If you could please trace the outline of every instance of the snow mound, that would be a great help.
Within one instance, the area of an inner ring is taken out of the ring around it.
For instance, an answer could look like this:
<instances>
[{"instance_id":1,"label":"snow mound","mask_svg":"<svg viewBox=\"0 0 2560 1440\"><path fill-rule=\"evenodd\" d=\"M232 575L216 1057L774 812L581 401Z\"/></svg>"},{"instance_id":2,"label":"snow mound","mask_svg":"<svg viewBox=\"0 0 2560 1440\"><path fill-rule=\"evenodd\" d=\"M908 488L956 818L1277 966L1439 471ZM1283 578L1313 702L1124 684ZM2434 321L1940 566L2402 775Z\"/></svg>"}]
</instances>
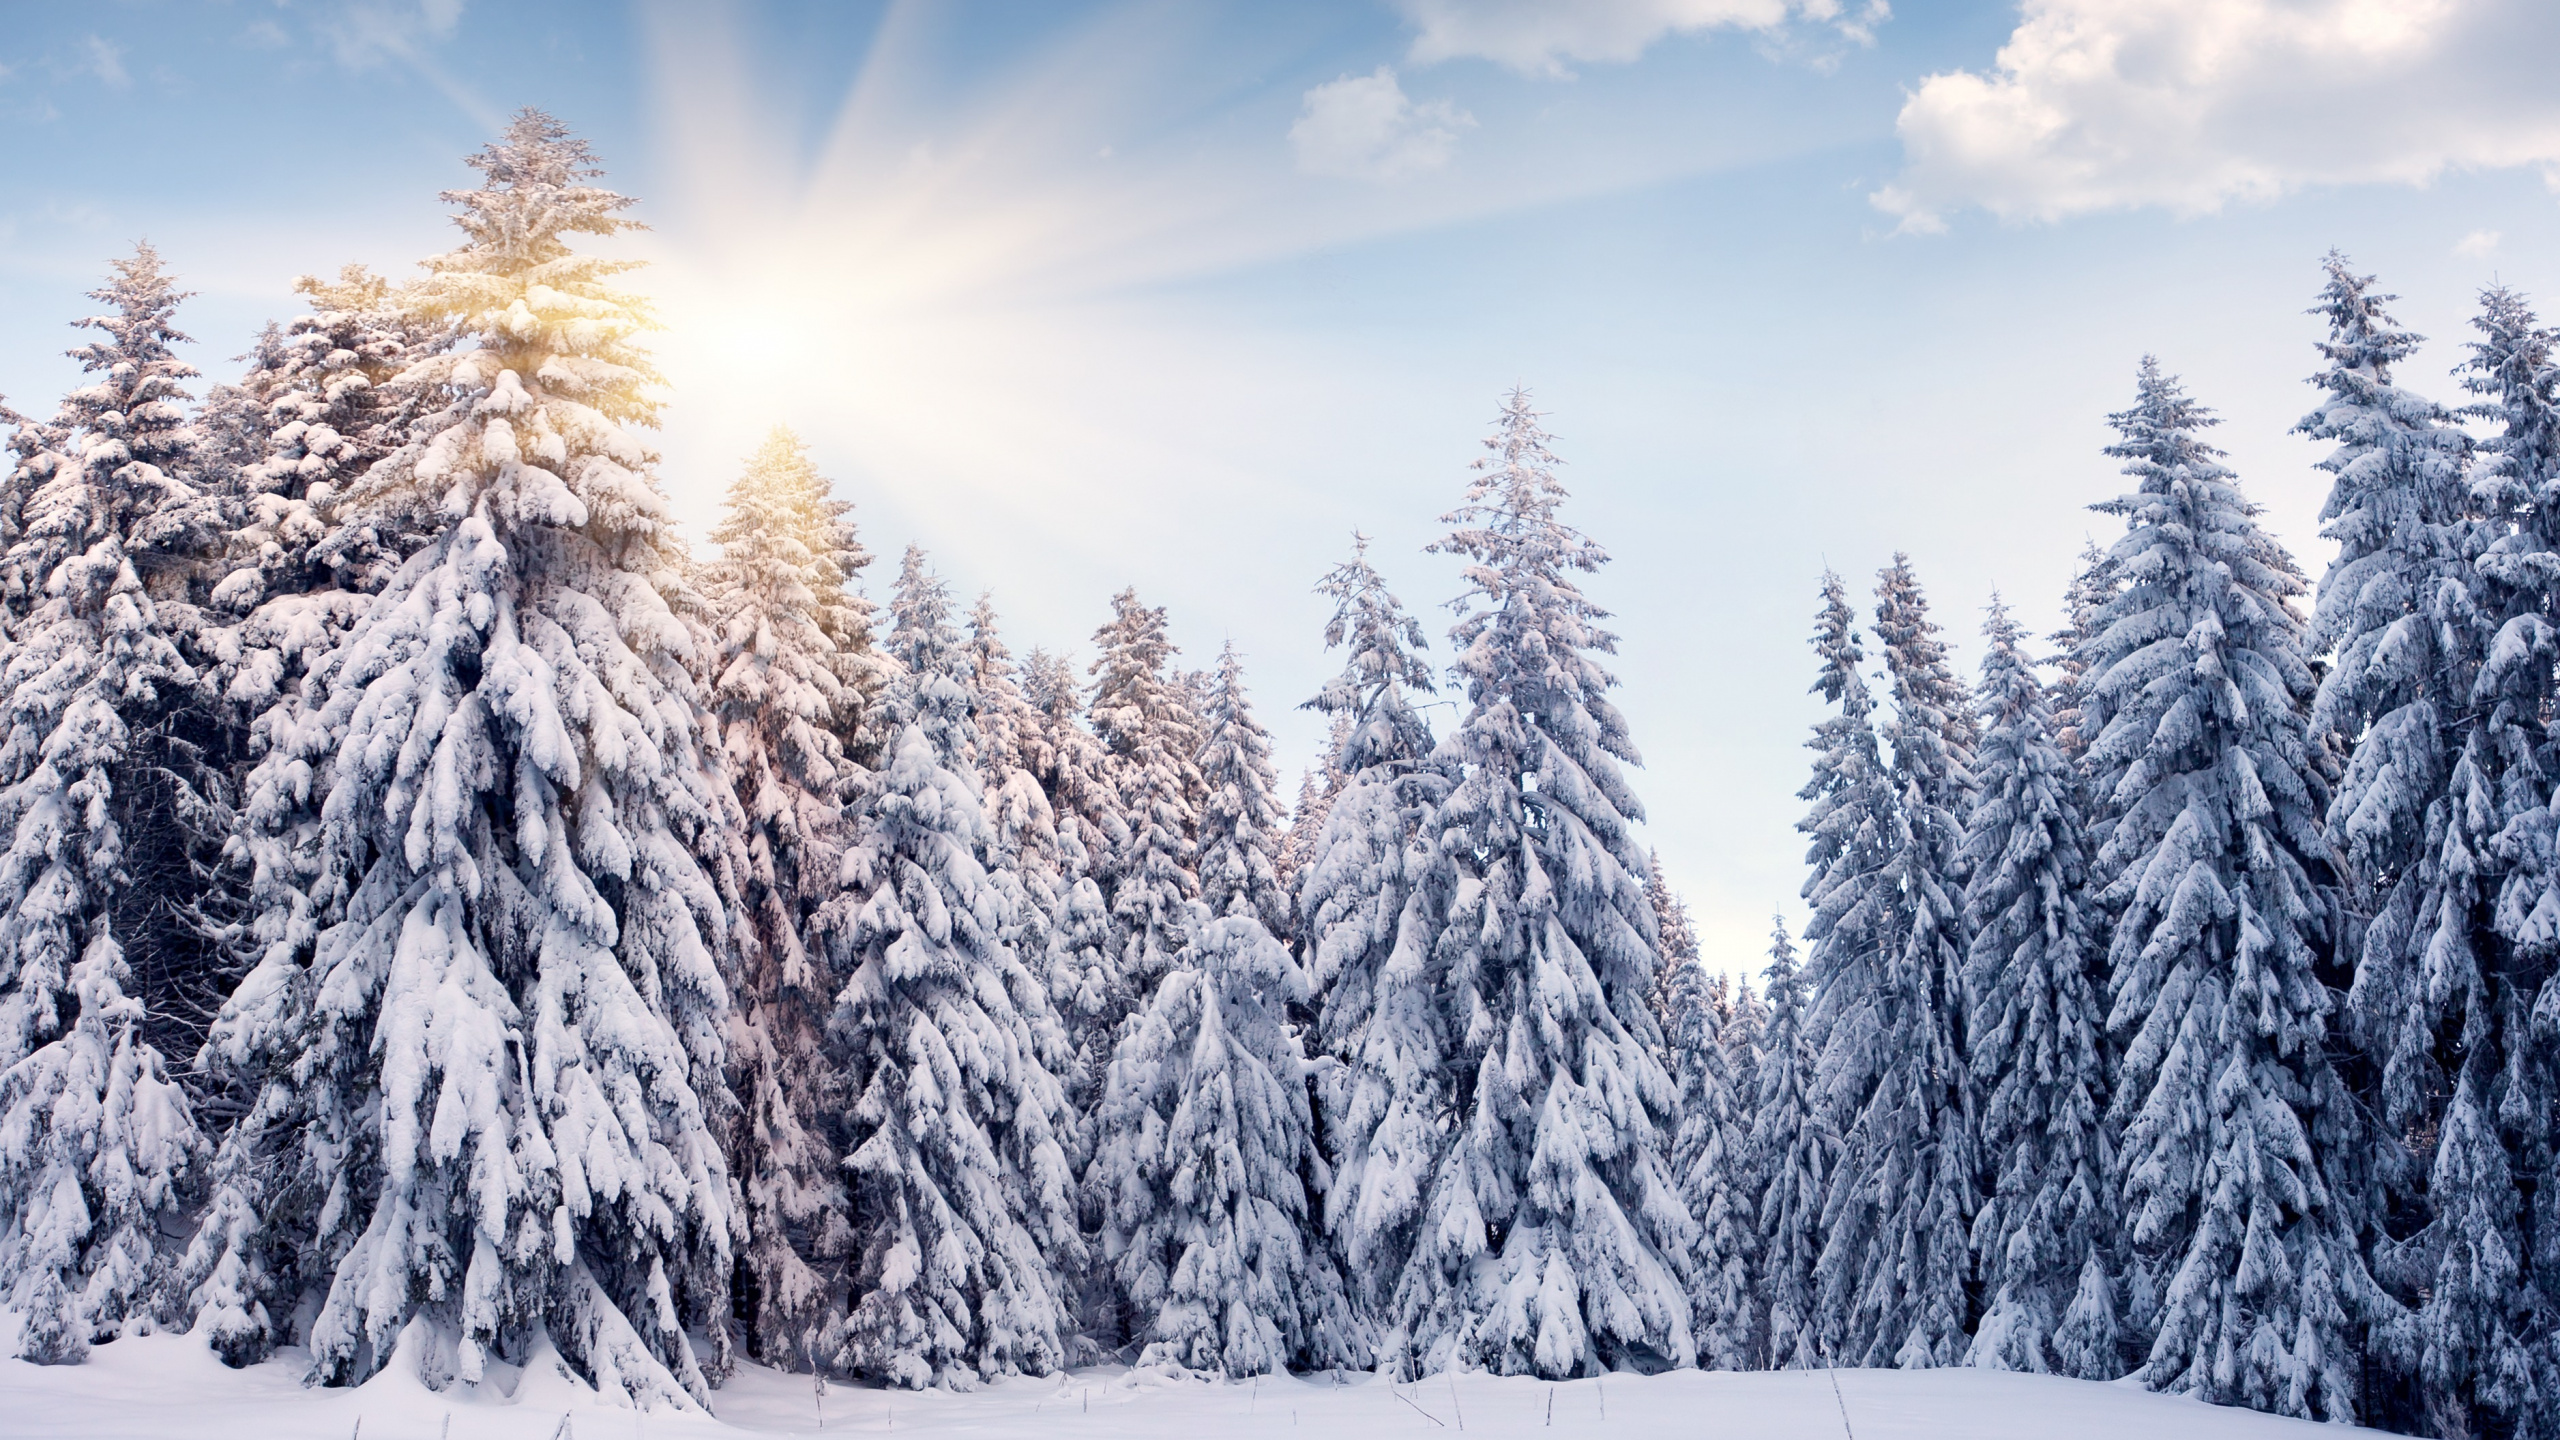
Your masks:
<instances>
[{"instance_id":1,"label":"snow mound","mask_svg":"<svg viewBox=\"0 0 2560 1440\"><path fill-rule=\"evenodd\" d=\"M813 1387L808 1378L746 1365L714 1398L719 1418L639 1412L568 1385L520 1385L513 1396L470 1396L397 1382L346 1389L305 1389L298 1351L241 1371L226 1370L198 1339L155 1334L98 1346L84 1366L44 1367L0 1359L0 1431L21 1440L563 1440L632 1440L705 1440L749 1434L1004 1437L1277 1440L1300 1433L1336 1440L1443 1435L1705 1440L1841 1440L1844 1410L1858 1440L2042 1440L2066 1434L2077 1440L2276 1440L2351 1432L2147 1393L2134 1386L1970 1370L1838 1372L1802 1371L1768 1373L1682 1372L1555 1383L1473 1374L1397 1386L1361 1373L1220 1383L1116 1367L995 1383L969 1394Z\"/></svg>"}]
</instances>

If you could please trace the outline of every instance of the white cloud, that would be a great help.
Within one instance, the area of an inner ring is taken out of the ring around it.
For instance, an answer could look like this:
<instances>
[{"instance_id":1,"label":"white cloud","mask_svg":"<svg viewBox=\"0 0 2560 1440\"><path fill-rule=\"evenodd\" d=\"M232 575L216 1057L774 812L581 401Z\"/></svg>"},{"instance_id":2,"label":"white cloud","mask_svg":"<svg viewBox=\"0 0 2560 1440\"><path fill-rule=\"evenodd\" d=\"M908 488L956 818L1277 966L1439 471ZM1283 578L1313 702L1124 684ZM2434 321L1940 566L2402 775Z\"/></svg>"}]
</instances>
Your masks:
<instances>
[{"instance_id":1,"label":"white cloud","mask_svg":"<svg viewBox=\"0 0 2560 1440\"><path fill-rule=\"evenodd\" d=\"M1474 126L1474 118L1443 100L1416 104L1405 93L1391 67L1382 66L1369 76L1343 76L1304 93L1301 114L1288 133L1300 171L1313 175L1386 181L1442 168L1452 159L1460 130Z\"/></svg>"},{"instance_id":2,"label":"white cloud","mask_svg":"<svg viewBox=\"0 0 2560 1440\"><path fill-rule=\"evenodd\" d=\"M2475 230L2467 235L2454 246L2454 254L2466 258L2484 258L2496 250L2502 237L2500 232L2493 230Z\"/></svg>"},{"instance_id":3,"label":"white cloud","mask_svg":"<svg viewBox=\"0 0 2560 1440\"><path fill-rule=\"evenodd\" d=\"M1773 31L1796 19L1827 25L1861 44L1872 43L1873 29L1891 16L1887 0L1394 0L1416 32L1411 58L1419 64L1464 57L1490 60L1528 74L1569 75L1568 62L1629 62L1666 35L1720 28Z\"/></svg>"},{"instance_id":4,"label":"white cloud","mask_svg":"<svg viewBox=\"0 0 2560 1440\"><path fill-rule=\"evenodd\" d=\"M2542 0L2025 0L2023 17L1989 71L1930 75L1909 97L1897 121L1906 157L1901 175L1870 198L1912 231L1940 230L1949 212L1976 205L2008 220L2051 220L2097 211L2156 205L2187 214L2215 211L2231 200L2265 200L2308 185L2367 182L2425 183L2448 169L2537 165L2560 172L2560 88L2551 85L2546 59L2560 43L2560 8Z\"/></svg>"},{"instance_id":5,"label":"white cloud","mask_svg":"<svg viewBox=\"0 0 2560 1440\"><path fill-rule=\"evenodd\" d=\"M111 87L122 88L130 84L130 78L122 63L123 48L91 34L85 40L81 48L80 70L95 77Z\"/></svg>"}]
</instances>

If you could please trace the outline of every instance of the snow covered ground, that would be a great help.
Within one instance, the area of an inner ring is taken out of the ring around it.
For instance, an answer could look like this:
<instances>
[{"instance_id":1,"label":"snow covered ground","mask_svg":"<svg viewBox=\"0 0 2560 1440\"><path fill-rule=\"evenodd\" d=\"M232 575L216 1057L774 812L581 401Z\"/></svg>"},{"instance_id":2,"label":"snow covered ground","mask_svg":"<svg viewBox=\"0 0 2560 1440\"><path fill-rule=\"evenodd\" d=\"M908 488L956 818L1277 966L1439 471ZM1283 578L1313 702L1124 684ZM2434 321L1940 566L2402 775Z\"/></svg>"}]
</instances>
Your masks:
<instances>
[{"instance_id":1,"label":"snow covered ground","mask_svg":"<svg viewBox=\"0 0 2560 1440\"><path fill-rule=\"evenodd\" d=\"M1841 1371L1833 1381L1821 1372L1672 1374L1556 1384L1476 1375L1394 1386L1367 1376L1292 1378L1221 1384L1106 1368L997 1384L967 1395L831 1388L824 1398L825 1435L1072 1439L1095 1437L1364 1440L1425 1435L1675 1437L1685 1440L1910 1440L1937 1436L1975 1440L2275 1440L2341 1431L2107 1385L1976 1371ZM299 1354L235 1373L188 1337L152 1336L100 1346L85 1366L46 1368L0 1359L0 1434L23 1440L560 1440L564 1418L570 1440L688 1440L756 1433L819 1435L817 1404L806 1379L747 1366L716 1396L720 1419L608 1408L555 1373L511 1377L512 1395L439 1394L392 1370L357 1390L303 1389Z\"/></svg>"}]
</instances>

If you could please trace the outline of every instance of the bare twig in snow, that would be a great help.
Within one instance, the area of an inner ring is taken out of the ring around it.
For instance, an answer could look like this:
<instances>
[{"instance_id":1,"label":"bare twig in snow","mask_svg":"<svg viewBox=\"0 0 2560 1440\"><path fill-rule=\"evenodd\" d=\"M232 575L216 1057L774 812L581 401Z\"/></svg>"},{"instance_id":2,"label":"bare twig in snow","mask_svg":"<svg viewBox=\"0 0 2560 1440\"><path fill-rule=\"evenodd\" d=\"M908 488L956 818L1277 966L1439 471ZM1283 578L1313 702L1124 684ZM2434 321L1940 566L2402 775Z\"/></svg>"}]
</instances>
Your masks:
<instances>
[{"instance_id":1,"label":"bare twig in snow","mask_svg":"<svg viewBox=\"0 0 2560 1440\"><path fill-rule=\"evenodd\" d=\"M1389 1392L1437 1426L1447 1428L1445 1423L1394 1388L1391 1383Z\"/></svg>"}]
</instances>

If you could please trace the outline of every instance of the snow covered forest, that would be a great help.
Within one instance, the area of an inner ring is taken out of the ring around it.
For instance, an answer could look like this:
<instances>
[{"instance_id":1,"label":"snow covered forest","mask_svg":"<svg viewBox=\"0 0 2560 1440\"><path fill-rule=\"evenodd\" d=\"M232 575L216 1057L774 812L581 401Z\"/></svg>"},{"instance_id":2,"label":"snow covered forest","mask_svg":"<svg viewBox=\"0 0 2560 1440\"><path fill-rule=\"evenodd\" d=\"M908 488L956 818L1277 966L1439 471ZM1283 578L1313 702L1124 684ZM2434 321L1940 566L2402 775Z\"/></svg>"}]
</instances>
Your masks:
<instances>
[{"instance_id":1,"label":"snow covered forest","mask_svg":"<svg viewBox=\"0 0 2560 1440\"><path fill-rule=\"evenodd\" d=\"M1588 1377L1621 1371L1980 1367L2141 1384L2228 1405L2440 1436L2560 1437L2560 335L2506 289L2484 294L2455 404L2403 387L2391 298L2334 252L2318 276L2316 403L2297 429L2330 444L2326 573L2310 581L2209 442L2213 413L2147 358L2107 453L2125 476L2049 639L1990 608L1978 678L1960 676L1911 562L1814 587L1806 929L1746 967L1706 961L1638 834L1637 743L1611 700L1609 617L1581 588L1609 556L1577 529L1531 397L1507 395L1436 544L1467 586L1444 637L1403 606L1363 540L1327 575L1330 749L1287 796L1238 656L1180 656L1162 610L1118 593L1085 661L1006 647L992 599L954 597L917 548L877 568L852 512L786 428L745 459L702 549L676 532L645 436L662 402L625 264L580 248L632 224L582 141L526 110L446 196L462 241L403 282L348 268L213 385L176 357L182 289L147 245L113 264L76 356L88 378L48 419L16 414L0 522L0 1293L28 1361L72 1364L117 1337L187 1330L238 1366L296 1346L321 1384L414 1364L430 1389L548 1357L643 1405L703 1403L739 1361L881 1385L954 1388L1103 1358L1241 1377L1292 1369Z\"/></svg>"}]
</instances>

